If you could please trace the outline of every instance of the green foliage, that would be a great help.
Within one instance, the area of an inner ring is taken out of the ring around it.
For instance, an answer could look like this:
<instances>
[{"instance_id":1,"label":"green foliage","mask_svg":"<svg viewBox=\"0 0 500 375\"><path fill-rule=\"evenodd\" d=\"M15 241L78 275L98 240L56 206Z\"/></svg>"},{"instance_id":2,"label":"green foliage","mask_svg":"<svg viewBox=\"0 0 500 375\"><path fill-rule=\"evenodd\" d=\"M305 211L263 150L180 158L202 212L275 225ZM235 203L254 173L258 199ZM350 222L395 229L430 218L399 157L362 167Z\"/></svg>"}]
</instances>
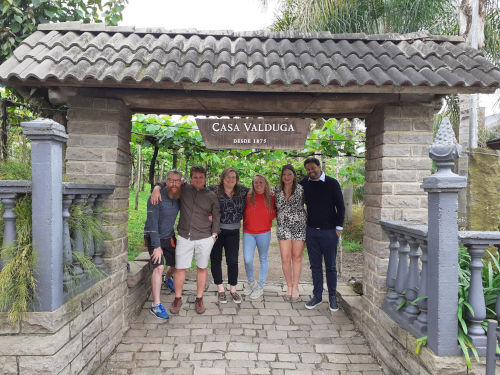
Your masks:
<instances>
[{"instance_id":1,"label":"green foliage","mask_svg":"<svg viewBox=\"0 0 500 375\"><path fill-rule=\"evenodd\" d=\"M36 30L38 24L55 22L76 21L80 20L86 23L93 22L104 22L109 25L116 25L122 18L122 13L128 0L93 0L89 1L77 0L60 0L56 1L46 0L4 0L0 5L0 64L4 62L11 54L20 42L26 38Z\"/></svg>"},{"instance_id":2,"label":"green foliage","mask_svg":"<svg viewBox=\"0 0 500 375\"><path fill-rule=\"evenodd\" d=\"M105 276L104 273L97 268L92 261L91 257L85 255L79 252L75 251L71 252L81 266L85 274L89 276L91 279L98 280L102 279ZM71 280L75 281L75 277Z\"/></svg>"},{"instance_id":3,"label":"green foliage","mask_svg":"<svg viewBox=\"0 0 500 375\"><path fill-rule=\"evenodd\" d=\"M484 34L485 34L484 51L487 57L498 66L500 63L500 9L499 5L498 0L486 0L486 6L485 8L486 18Z\"/></svg>"},{"instance_id":4,"label":"green foliage","mask_svg":"<svg viewBox=\"0 0 500 375\"><path fill-rule=\"evenodd\" d=\"M342 240L343 251L348 252L353 252L362 251L363 249L363 245L357 242L354 242L346 240Z\"/></svg>"},{"instance_id":5,"label":"green foliage","mask_svg":"<svg viewBox=\"0 0 500 375\"><path fill-rule=\"evenodd\" d=\"M455 16L455 3L450 0L352 0L320 1L288 0L283 2L281 11L272 27L274 31L297 29L303 31L322 31L327 30L333 33L366 33L370 34L389 33L406 33L420 31L425 29L435 34L445 34L456 33L458 28Z\"/></svg>"},{"instance_id":6,"label":"green foliage","mask_svg":"<svg viewBox=\"0 0 500 375\"><path fill-rule=\"evenodd\" d=\"M154 145L159 147L158 159L166 161L166 170L173 168L173 154L180 156L176 168L182 171L188 171L191 165L200 164L208 168L207 184L216 184L223 169L229 164L239 171L240 182L250 186L252 177L258 172L269 177L271 185L279 184L279 172L283 164L293 164L299 175L305 175L302 162L305 157L313 155L321 155L327 160L328 172L338 178L342 185L350 183L357 187L364 182L363 159L360 158L364 149L364 133L352 130L352 125L345 119L340 121L332 119L319 123L313 123L309 138L306 142L304 150L297 152L281 150L211 150L206 148L195 122L185 117L161 116L136 114L133 119L133 134L131 144L131 154L136 155L136 145L141 143L143 157L146 161L146 165L150 164L152 158ZM343 163L337 163L335 158L351 155L356 156L355 160L349 164L344 158Z\"/></svg>"},{"instance_id":7,"label":"green foliage","mask_svg":"<svg viewBox=\"0 0 500 375\"><path fill-rule=\"evenodd\" d=\"M88 247L92 241L99 243L107 239L110 239L110 234L102 230L102 225L96 214L86 208L87 201L85 201L79 205L74 204L69 208L70 216L68 219L69 228L73 239L76 232L80 232L85 247Z\"/></svg>"},{"instance_id":8,"label":"green foliage","mask_svg":"<svg viewBox=\"0 0 500 375\"><path fill-rule=\"evenodd\" d=\"M17 216L16 223L16 245L0 248L0 255L4 262L4 267L0 273L0 311L8 311L9 320L13 323L21 320L27 311L31 310L36 287L34 275L35 271L36 255L32 245L32 220L31 195L25 195L17 200L15 211ZM72 217L68 219L71 231L80 230L85 244L89 244L91 239L99 242L109 238L109 234L103 231L100 223L95 214L84 209L82 205L74 205L71 209ZM92 262L91 258L74 251L73 254L87 275L97 280L103 277L102 272L98 270ZM18 175L13 176L18 179Z\"/></svg>"},{"instance_id":9,"label":"green foliage","mask_svg":"<svg viewBox=\"0 0 500 375\"><path fill-rule=\"evenodd\" d=\"M5 161L0 161L0 180L31 180L31 166L23 162Z\"/></svg>"},{"instance_id":10,"label":"green foliage","mask_svg":"<svg viewBox=\"0 0 500 375\"><path fill-rule=\"evenodd\" d=\"M468 319L467 312L473 313L472 307L467 301L470 285L470 265L471 257L464 246L459 249L459 289L458 314L459 329L458 340L464 354L469 370L471 367L469 349L479 363L479 358L477 352L468 336L467 323ZM484 257L482 272L483 289L487 314L486 319L496 319L495 306L497 296L500 289L500 266L496 257L487 251L488 257ZM486 325L486 321L482 324Z\"/></svg>"},{"instance_id":11,"label":"green foliage","mask_svg":"<svg viewBox=\"0 0 500 375\"><path fill-rule=\"evenodd\" d=\"M422 346L424 346L427 344L427 340L428 336L425 336L418 338L414 341L416 342L415 354L417 354L418 355Z\"/></svg>"},{"instance_id":12,"label":"green foliage","mask_svg":"<svg viewBox=\"0 0 500 375\"><path fill-rule=\"evenodd\" d=\"M353 216L352 223L345 223L344 229L342 234L343 240L348 241L362 245L363 241L363 227L364 219L363 210L363 206L357 204L353 206Z\"/></svg>"},{"instance_id":13,"label":"green foliage","mask_svg":"<svg viewBox=\"0 0 500 375\"><path fill-rule=\"evenodd\" d=\"M139 203L138 210L131 209L129 210L128 225L128 260L131 261L135 259L140 253L144 251L144 226L147 215L147 200L149 197L149 189L147 185L145 191L139 193ZM129 206L133 207L135 200L135 190L130 190L129 201Z\"/></svg>"},{"instance_id":14,"label":"green foliage","mask_svg":"<svg viewBox=\"0 0 500 375\"><path fill-rule=\"evenodd\" d=\"M31 195L27 195L18 199L16 207L16 216L17 214L16 227L17 241L15 245L1 248L0 254L4 262L4 267L0 273L0 311L8 311L9 320L13 323L22 319L24 315L31 307L36 287L34 275L36 256L32 243Z\"/></svg>"}]
</instances>

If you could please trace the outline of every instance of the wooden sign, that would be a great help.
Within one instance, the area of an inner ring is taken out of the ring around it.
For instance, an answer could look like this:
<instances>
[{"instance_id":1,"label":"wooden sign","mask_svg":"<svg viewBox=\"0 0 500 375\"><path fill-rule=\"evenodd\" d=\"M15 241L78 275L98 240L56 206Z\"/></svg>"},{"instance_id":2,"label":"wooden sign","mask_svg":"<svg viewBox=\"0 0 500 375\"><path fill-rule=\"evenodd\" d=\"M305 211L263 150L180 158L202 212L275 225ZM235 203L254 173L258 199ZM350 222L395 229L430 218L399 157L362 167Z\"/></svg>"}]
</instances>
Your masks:
<instances>
[{"instance_id":1,"label":"wooden sign","mask_svg":"<svg viewBox=\"0 0 500 375\"><path fill-rule=\"evenodd\" d=\"M239 119L195 119L206 146L209 149L274 149L303 150L310 126L310 120L293 118L292 119L276 118L243 118Z\"/></svg>"}]
</instances>

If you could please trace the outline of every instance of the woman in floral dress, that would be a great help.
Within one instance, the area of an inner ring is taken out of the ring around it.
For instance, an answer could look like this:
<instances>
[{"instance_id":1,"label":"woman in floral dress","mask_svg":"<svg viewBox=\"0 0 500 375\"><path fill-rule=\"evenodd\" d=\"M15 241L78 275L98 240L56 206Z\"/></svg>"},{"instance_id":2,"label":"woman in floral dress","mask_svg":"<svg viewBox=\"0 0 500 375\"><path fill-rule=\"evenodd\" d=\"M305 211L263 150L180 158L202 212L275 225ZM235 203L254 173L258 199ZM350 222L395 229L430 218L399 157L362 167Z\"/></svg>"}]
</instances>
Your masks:
<instances>
[{"instance_id":1,"label":"woman in floral dress","mask_svg":"<svg viewBox=\"0 0 500 375\"><path fill-rule=\"evenodd\" d=\"M282 167L280 178L280 185L275 187L274 192L277 211L277 237L279 242L282 262L282 268L288 288L284 299L295 303L299 300L298 285L301 273L303 253L306 235L306 213L304 207L304 198L303 189L301 185L297 183L296 172L293 166L287 164Z\"/></svg>"}]
</instances>

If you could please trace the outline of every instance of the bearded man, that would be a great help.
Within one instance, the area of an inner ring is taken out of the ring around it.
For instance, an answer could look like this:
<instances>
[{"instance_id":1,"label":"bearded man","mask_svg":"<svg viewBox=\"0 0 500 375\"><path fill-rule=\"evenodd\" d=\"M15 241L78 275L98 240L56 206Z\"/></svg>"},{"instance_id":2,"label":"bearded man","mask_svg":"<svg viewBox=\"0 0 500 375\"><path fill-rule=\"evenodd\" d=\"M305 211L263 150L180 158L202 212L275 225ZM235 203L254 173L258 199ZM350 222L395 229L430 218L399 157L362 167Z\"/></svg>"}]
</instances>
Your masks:
<instances>
[{"instance_id":1,"label":"bearded man","mask_svg":"<svg viewBox=\"0 0 500 375\"><path fill-rule=\"evenodd\" d=\"M144 237L147 248L151 257L150 261L153 267L153 271L151 279L152 287L153 302L150 310L152 314L162 319L168 319L169 316L160 301L160 292L162 281L162 277L165 263L169 266L166 277L166 281L170 280L175 271L175 254L176 240L174 230L174 226L179 210L179 199L181 195L181 188L182 174L178 171L172 170L167 173L165 182L165 186L161 191L161 201L157 204L152 204L149 198L147 202L147 217L144 229Z\"/></svg>"}]
</instances>

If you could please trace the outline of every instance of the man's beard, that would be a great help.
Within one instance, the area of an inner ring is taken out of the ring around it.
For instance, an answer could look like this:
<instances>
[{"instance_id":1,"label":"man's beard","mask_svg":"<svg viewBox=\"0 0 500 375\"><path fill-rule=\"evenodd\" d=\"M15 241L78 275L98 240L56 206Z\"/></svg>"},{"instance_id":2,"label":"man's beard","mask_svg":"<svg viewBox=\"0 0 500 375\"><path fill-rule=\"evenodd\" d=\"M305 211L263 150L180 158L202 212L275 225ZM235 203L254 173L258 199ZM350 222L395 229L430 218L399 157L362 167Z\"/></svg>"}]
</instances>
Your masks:
<instances>
[{"instance_id":1,"label":"man's beard","mask_svg":"<svg viewBox=\"0 0 500 375\"><path fill-rule=\"evenodd\" d=\"M167 196L171 199L179 199L181 195L181 193L180 189L177 189L176 191L169 189L167 189Z\"/></svg>"}]
</instances>

